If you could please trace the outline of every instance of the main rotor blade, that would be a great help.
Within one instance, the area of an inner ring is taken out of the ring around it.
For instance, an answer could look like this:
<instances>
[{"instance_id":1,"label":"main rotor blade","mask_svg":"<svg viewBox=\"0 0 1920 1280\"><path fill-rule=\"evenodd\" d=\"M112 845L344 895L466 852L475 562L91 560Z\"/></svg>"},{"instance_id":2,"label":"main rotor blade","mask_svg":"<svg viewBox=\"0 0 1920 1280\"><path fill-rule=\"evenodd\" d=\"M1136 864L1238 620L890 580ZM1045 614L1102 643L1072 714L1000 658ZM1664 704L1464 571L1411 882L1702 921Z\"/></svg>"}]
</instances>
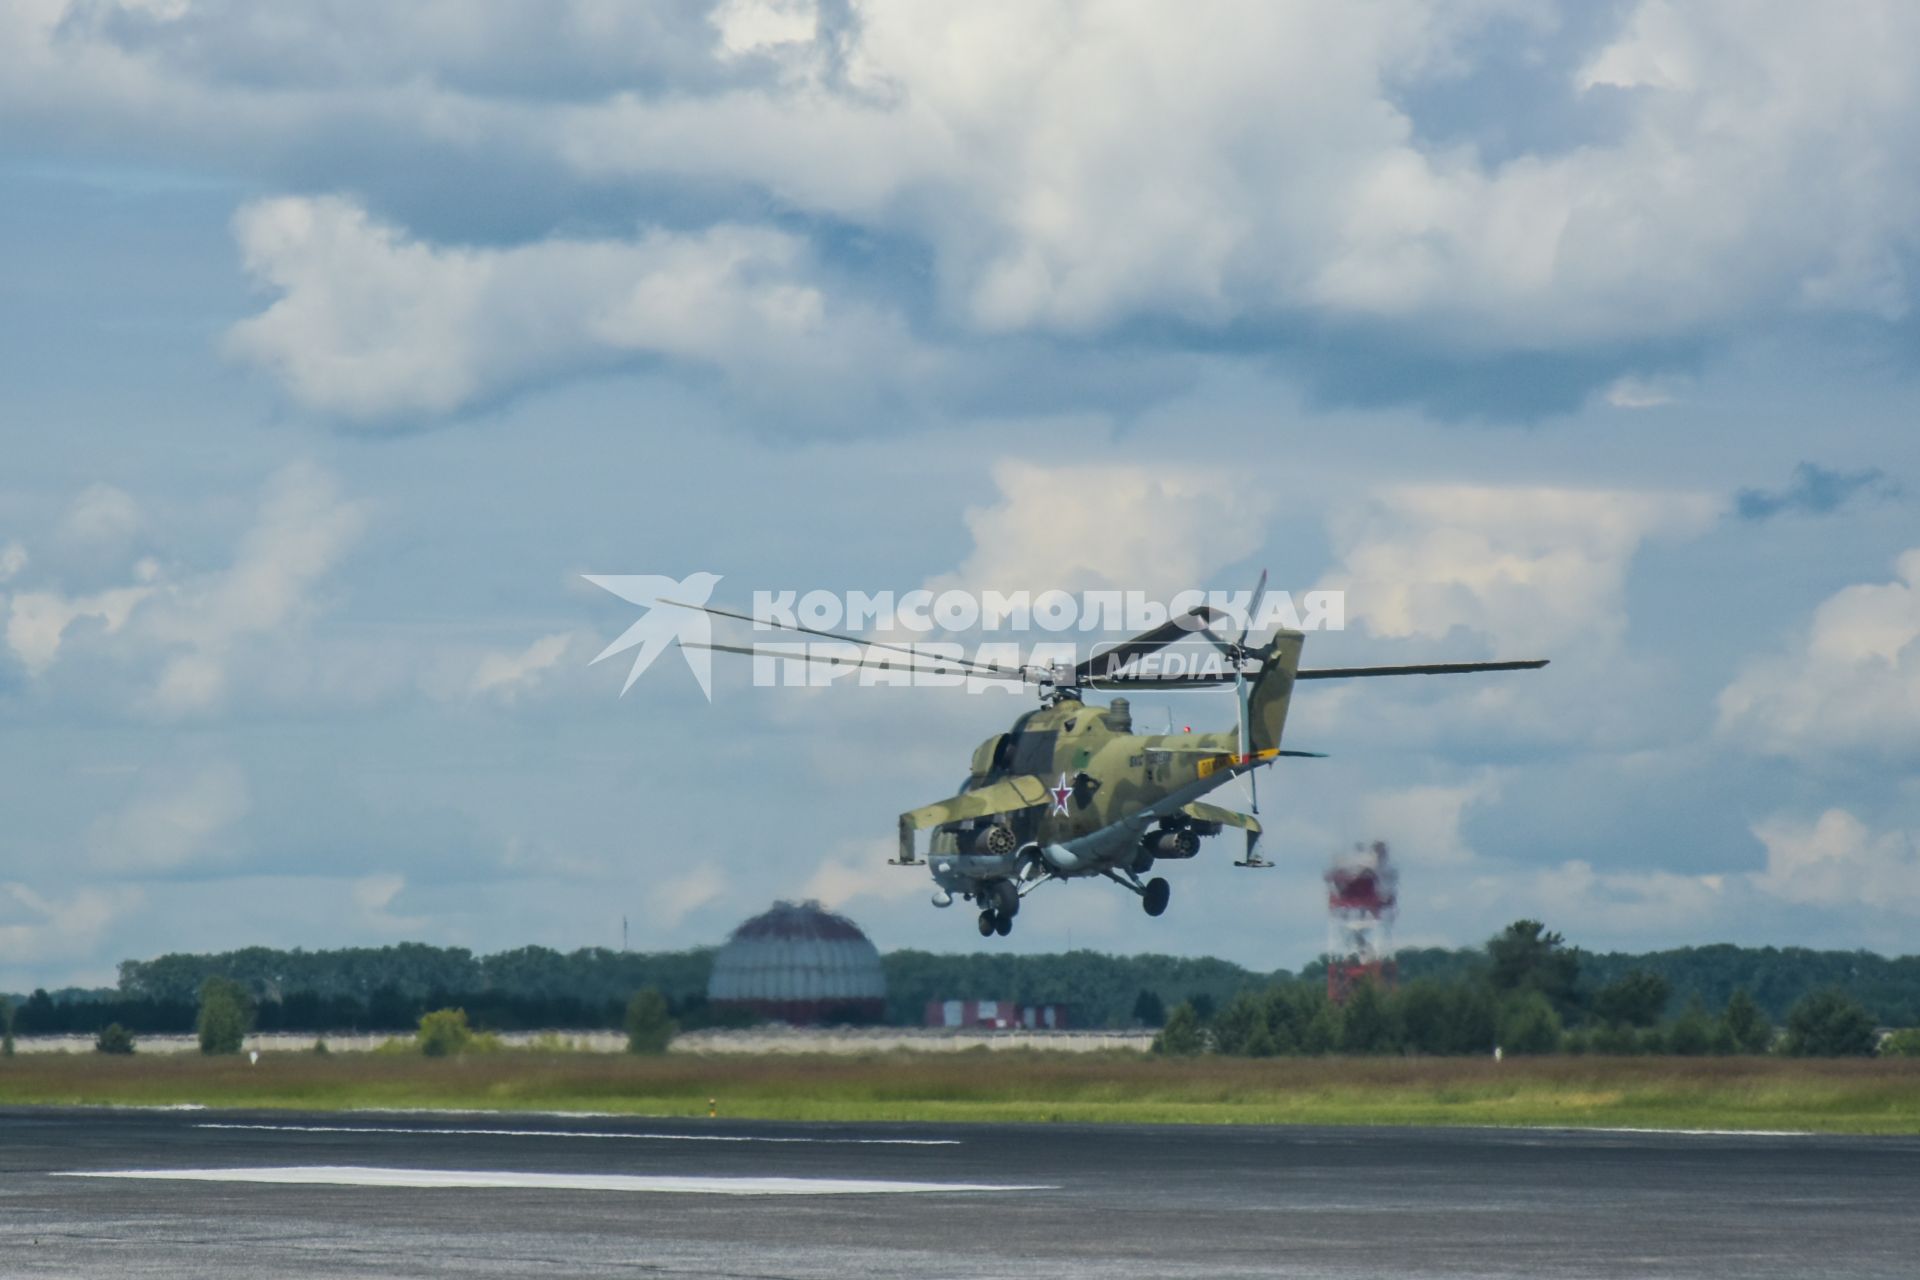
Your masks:
<instances>
[{"instance_id":1,"label":"main rotor blade","mask_svg":"<svg viewBox=\"0 0 1920 1280\"><path fill-rule=\"evenodd\" d=\"M932 656L910 645L902 645L813 628L798 624L786 624L709 605L697 605L662 597L659 603L700 611L708 614L781 630L796 632L873 648L885 649L921 658ZM970 673L1026 682L1025 671L960 659L942 658L941 661L962 667Z\"/></svg>"},{"instance_id":2,"label":"main rotor blade","mask_svg":"<svg viewBox=\"0 0 1920 1280\"><path fill-rule=\"evenodd\" d=\"M1214 689L1234 685L1236 677L1230 672L1199 674L1185 677L1158 675L1131 677L1120 675L1093 677L1082 682L1081 687L1101 691L1174 691Z\"/></svg>"},{"instance_id":3,"label":"main rotor blade","mask_svg":"<svg viewBox=\"0 0 1920 1280\"><path fill-rule=\"evenodd\" d=\"M1230 615L1209 605L1201 605L1150 630L1093 655L1075 666L1074 672L1075 684L1090 686L1097 672L1113 672L1116 667L1124 667L1145 654L1152 653L1180 640L1200 634L1208 625Z\"/></svg>"},{"instance_id":4,"label":"main rotor blade","mask_svg":"<svg viewBox=\"0 0 1920 1280\"><path fill-rule=\"evenodd\" d=\"M966 675L974 679L1024 685L1025 680L1016 676L978 674L973 671L949 669L940 670L888 661L868 661L865 657L854 659L810 652L788 653L724 644L689 641L681 641L682 647L774 659L785 662L791 661L817 663L834 667L900 670L923 674ZM932 654L918 653L911 656L923 661L953 663L961 661Z\"/></svg>"},{"instance_id":5,"label":"main rotor blade","mask_svg":"<svg viewBox=\"0 0 1920 1280\"><path fill-rule=\"evenodd\" d=\"M1545 667L1550 659L1457 663L1444 663L1337 668L1303 669L1296 673L1296 680L1332 679L1408 675L1456 674L1537 669Z\"/></svg>"}]
</instances>

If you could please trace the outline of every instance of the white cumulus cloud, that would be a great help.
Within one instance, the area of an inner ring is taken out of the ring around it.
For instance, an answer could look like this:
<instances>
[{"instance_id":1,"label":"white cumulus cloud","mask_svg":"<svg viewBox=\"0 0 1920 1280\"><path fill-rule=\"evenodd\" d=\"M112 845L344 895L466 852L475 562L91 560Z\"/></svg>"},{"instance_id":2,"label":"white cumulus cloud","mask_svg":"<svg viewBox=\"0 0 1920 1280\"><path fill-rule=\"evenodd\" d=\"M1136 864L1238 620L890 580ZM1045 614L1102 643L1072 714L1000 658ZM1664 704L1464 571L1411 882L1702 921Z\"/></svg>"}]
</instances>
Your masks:
<instances>
[{"instance_id":1,"label":"white cumulus cloud","mask_svg":"<svg viewBox=\"0 0 1920 1280\"><path fill-rule=\"evenodd\" d=\"M816 279L807 241L770 228L725 224L686 234L649 229L628 240L551 239L503 249L437 245L419 240L341 197L272 199L249 204L235 220L248 271L280 296L265 311L237 325L228 336L231 351L276 373L303 402L349 418L384 419L406 414L442 414L546 377L643 357L692 363L741 378L808 383L846 375L860 362L907 355L895 323L860 304L833 300Z\"/></svg>"},{"instance_id":2,"label":"white cumulus cloud","mask_svg":"<svg viewBox=\"0 0 1920 1280\"><path fill-rule=\"evenodd\" d=\"M1788 902L1810 906L1891 910L1909 915L1920 914L1920 852L1911 833L1897 830L1875 833L1846 809L1829 809L1811 824L1778 815L1754 826L1754 834L1766 848L1766 868L1753 879L1764 892Z\"/></svg>"},{"instance_id":3,"label":"white cumulus cloud","mask_svg":"<svg viewBox=\"0 0 1920 1280\"><path fill-rule=\"evenodd\" d=\"M1765 753L1817 757L1836 751L1865 751L1907 755L1920 748L1920 623L1920 547L1898 557L1894 581L1847 586L1817 607L1804 637L1790 652L1763 657L1749 663L1719 695L1719 729L1726 738Z\"/></svg>"},{"instance_id":4,"label":"white cumulus cloud","mask_svg":"<svg viewBox=\"0 0 1920 1280\"><path fill-rule=\"evenodd\" d=\"M476 663L468 685L468 692L475 696L489 695L510 699L538 683L543 676L556 668L572 644L573 633L563 632L541 637L517 653L494 652L483 655Z\"/></svg>"},{"instance_id":5,"label":"white cumulus cloud","mask_svg":"<svg viewBox=\"0 0 1920 1280\"><path fill-rule=\"evenodd\" d=\"M992 468L997 497L991 504L967 509L964 519L975 545L956 571L930 581L929 589L966 588L977 591L1112 590L1142 591L1162 601L1178 590L1223 587L1208 576L1260 544L1271 499L1244 474L1216 468L1080 462L1056 467L1006 458Z\"/></svg>"},{"instance_id":6,"label":"white cumulus cloud","mask_svg":"<svg viewBox=\"0 0 1920 1280\"><path fill-rule=\"evenodd\" d=\"M1331 525L1339 562L1321 586L1347 592L1347 614L1377 636L1441 638L1457 627L1488 636L1516 656L1547 655L1574 644L1611 643L1624 631L1624 584L1632 558L1649 538L1665 534L1688 534L1703 529L1717 509L1717 500L1700 495L1542 487L1493 487L1462 485L1408 485L1385 488L1355 507L1336 512Z\"/></svg>"}]
</instances>

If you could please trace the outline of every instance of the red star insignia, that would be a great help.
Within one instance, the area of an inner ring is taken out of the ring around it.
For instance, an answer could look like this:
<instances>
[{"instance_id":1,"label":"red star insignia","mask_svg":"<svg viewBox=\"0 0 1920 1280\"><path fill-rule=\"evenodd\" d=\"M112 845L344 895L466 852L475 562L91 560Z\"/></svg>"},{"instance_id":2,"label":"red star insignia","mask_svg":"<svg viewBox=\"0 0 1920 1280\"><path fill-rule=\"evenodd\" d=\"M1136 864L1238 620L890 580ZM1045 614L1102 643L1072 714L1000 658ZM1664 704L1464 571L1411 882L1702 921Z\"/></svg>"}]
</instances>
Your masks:
<instances>
[{"instance_id":1,"label":"red star insignia","mask_svg":"<svg viewBox=\"0 0 1920 1280\"><path fill-rule=\"evenodd\" d=\"M1073 792L1064 771L1057 786L1050 791L1054 802L1053 813L1064 815L1068 812L1067 803Z\"/></svg>"}]
</instances>

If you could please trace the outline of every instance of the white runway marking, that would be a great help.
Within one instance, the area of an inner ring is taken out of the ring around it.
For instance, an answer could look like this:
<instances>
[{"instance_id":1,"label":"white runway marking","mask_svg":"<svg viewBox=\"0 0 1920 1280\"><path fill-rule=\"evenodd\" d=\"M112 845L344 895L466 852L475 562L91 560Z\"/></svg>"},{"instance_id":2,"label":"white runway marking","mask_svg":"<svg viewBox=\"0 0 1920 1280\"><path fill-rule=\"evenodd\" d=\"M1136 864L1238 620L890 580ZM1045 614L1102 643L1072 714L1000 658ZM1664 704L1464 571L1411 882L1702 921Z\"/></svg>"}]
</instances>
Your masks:
<instances>
[{"instance_id":1,"label":"white runway marking","mask_svg":"<svg viewBox=\"0 0 1920 1280\"><path fill-rule=\"evenodd\" d=\"M858 1179L774 1177L666 1176L446 1170L344 1166L287 1166L276 1167L55 1172L54 1176L82 1178L390 1188L525 1189L751 1196L772 1196L1011 1192L1057 1189L1052 1186L954 1183Z\"/></svg>"},{"instance_id":2,"label":"white runway marking","mask_svg":"<svg viewBox=\"0 0 1920 1280\"><path fill-rule=\"evenodd\" d=\"M1555 1127L1550 1131L1574 1134L1606 1134L1693 1137L1813 1137L1822 1136L1812 1131L1796 1130L1696 1129L1681 1129L1646 1127Z\"/></svg>"},{"instance_id":3,"label":"white runway marking","mask_svg":"<svg viewBox=\"0 0 1920 1280\"><path fill-rule=\"evenodd\" d=\"M348 1125L201 1122L195 1128L287 1132L486 1136L493 1137L540 1137L705 1142L909 1146L961 1146L960 1139L873 1138L676 1133L497 1128L485 1127Z\"/></svg>"}]
</instances>

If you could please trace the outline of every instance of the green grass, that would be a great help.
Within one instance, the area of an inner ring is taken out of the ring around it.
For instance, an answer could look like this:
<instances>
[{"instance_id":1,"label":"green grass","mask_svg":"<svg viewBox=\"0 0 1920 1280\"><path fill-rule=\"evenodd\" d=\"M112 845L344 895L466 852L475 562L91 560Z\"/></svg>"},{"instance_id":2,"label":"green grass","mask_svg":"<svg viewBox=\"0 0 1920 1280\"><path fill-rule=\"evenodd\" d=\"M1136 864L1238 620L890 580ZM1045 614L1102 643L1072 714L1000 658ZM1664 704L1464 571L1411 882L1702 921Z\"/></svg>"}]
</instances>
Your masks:
<instances>
[{"instance_id":1,"label":"green grass","mask_svg":"<svg viewBox=\"0 0 1920 1280\"><path fill-rule=\"evenodd\" d=\"M195 1103L214 1107L540 1109L701 1116L713 1097L722 1116L806 1120L1593 1126L1810 1130L1859 1133L1920 1133L1920 1060L1800 1061L1770 1059L1562 1058L1505 1061L1436 1059L1168 1060L1129 1054L1091 1055L1015 1051L847 1056L672 1055L656 1058L559 1052L509 1051L438 1060L399 1054L264 1054L259 1061L193 1056L22 1055L0 1061L0 1104L149 1105Z\"/></svg>"}]
</instances>

